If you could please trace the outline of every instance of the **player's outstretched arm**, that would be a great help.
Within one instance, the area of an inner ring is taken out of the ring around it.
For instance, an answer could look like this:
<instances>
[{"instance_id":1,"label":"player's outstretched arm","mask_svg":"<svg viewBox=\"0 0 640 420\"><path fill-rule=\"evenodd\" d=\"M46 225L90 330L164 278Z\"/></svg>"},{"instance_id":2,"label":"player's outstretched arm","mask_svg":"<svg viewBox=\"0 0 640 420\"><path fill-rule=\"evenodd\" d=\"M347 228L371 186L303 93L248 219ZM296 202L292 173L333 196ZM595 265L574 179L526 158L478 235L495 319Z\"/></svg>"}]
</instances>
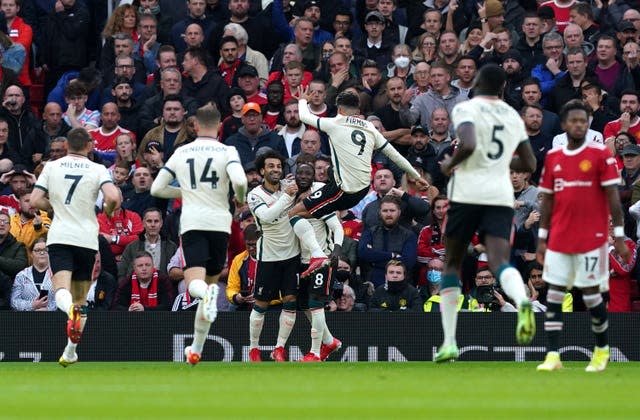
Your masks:
<instances>
[{"instance_id":1,"label":"player's outstretched arm","mask_svg":"<svg viewBox=\"0 0 640 420\"><path fill-rule=\"evenodd\" d=\"M175 177L173 173L166 166L161 169L156 178L152 184L151 189L151 195L156 197L169 199L181 197L181 191L179 187L171 186L170 184Z\"/></svg>"},{"instance_id":2,"label":"player's outstretched arm","mask_svg":"<svg viewBox=\"0 0 640 420\"><path fill-rule=\"evenodd\" d=\"M520 142L516 150L517 156L514 156L510 164L510 169L519 172L535 172L537 163L536 159L530 143L527 139L526 141Z\"/></svg>"},{"instance_id":3,"label":"player's outstretched arm","mask_svg":"<svg viewBox=\"0 0 640 420\"><path fill-rule=\"evenodd\" d=\"M614 246L616 250L625 263L629 261L631 256L629 250L624 241L625 240L624 227L624 216L619 197L618 189L616 185L610 185L605 187L605 191L607 196L612 220L614 228L614 235L615 239Z\"/></svg>"},{"instance_id":4,"label":"player's outstretched arm","mask_svg":"<svg viewBox=\"0 0 640 420\"><path fill-rule=\"evenodd\" d=\"M116 208L120 207L122 199L122 195L119 189L112 183L106 183L101 186L101 190L104 196L104 204L103 209L104 213L111 217L113 213Z\"/></svg>"}]
</instances>

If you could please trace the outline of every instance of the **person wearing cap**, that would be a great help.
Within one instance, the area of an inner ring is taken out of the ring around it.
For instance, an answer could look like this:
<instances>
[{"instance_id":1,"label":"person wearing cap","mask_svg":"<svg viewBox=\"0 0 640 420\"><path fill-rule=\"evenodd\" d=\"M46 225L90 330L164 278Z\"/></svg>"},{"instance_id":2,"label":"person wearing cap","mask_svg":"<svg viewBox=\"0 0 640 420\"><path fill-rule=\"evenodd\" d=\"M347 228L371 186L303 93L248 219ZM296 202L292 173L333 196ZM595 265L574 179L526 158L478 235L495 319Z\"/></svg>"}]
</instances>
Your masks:
<instances>
[{"instance_id":1,"label":"person wearing cap","mask_svg":"<svg viewBox=\"0 0 640 420\"><path fill-rule=\"evenodd\" d=\"M228 102L231 113L222 120L219 131L219 140L224 143L225 139L236 133L242 124L241 115L242 108L247 101L243 90L237 87L233 87L230 91Z\"/></svg>"},{"instance_id":2,"label":"person wearing cap","mask_svg":"<svg viewBox=\"0 0 640 420\"><path fill-rule=\"evenodd\" d=\"M195 23L201 26L205 41L208 40L216 25L214 21L210 16L206 15L206 0L187 0L188 16L174 24L171 30L171 43L179 54L187 49L187 45L182 35L185 33L188 26Z\"/></svg>"},{"instance_id":3,"label":"person wearing cap","mask_svg":"<svg viewBox=\"0 0 640 420\"><path fill-rule=\"evenodd\" d=\"M639 32L633 22L627 21L626 20L619 23L617 33L616 31L616 36L621 46L627 45L625 44L632 41L638 42L638 34Z\"/></svg>"},{"instance_id":4,"label":"person wearing cap","mask_svg":"<svg viewBox=\"0 0 640 420\"><path fill-rule=\"evenodd\" d=\"M310 20L313 25L313 31L312 44L319 46L325 42L333 40L332 34L320 28L321 11L320 6L320 2L316 0L308 0L303 2L302 9L304 17ZM294 29L290 26L285 16L283 8L283 2L273 2L272 19L273 29L275 29L280 38L287 41L291 41L295 39Z\"/></svg>"},{"instance_id":5,"label":"person wearing cap","mask_svg":"<svg viewBox=\"0 0 640 420\"><path fill-rule=\"evenodd\" d=\"M434 183L440 186L439 188L443 186L443 182L438 182L442 177L439 166L438 159L438 155L430 140L428 129L420 125L416 125L411 130L411 139L412 143L407 153L407 157L410 162L418 163L425 173L429 174Z\"/></svg>"},{"instance_id":6,"label":"person wearing cap","mask_svg":"<svg viewBox=\"0 0 640 420\"><path fill-rule=\"evenodd\" d=\"M183 84L182 93L193 98L202 106L213 100L220 110L222 115L226 115L229 111L226 102L229 92L229 88L221 76L209 68L209 63L211 60L207 51L203 48L199 48L189 47L185 52L182 64L184 71L189 75L184 79Z\"/></svg>"},{"instance_id":7,"label":"person wearing cap","mask_svg":"<svg viewBox=\"0 0 640 420\"><path fill-rule=\"evenodd\" d=\"M522 33L523 33L515 47L522 55L524 72L530 73L532 67L543 60L544 55L542 45L542 23L540 18L535 11L530 11L525 13L525 14L522 26Z\"/></svg>"},{"instance_id":8,"label":"person wearing cap","mask_svg":"<svg viewBox=\"0 0 640 420\"><path fill-rule=\"evenodd\" d=\"M629 8L623 13L619 19L613 19L613 22L620 22L627 21L632 22L635 27L637 31L640 31L640 11L634 8ZM613 5L609 5L608 9L609 13L613 7L618 6L615 2Z\"/></svg>"},{"instance_id":9,"label":"person wearing cap","mask_svg":"<svg viewBox=\"0 0 640 420\"><path fill-rule=\"evenodd\" d=\"M258 105L263 105L267 104L267 98L265 94L260 91L260 82L259 75L256 68L246 63L244 63L237 69L236 74L238 87L242 89L246 98L246 102L252 102L260 104Z\"/></svg>"},{"instance_id":10,"label":"person wearing cap","mask_svg":"<svg viewBox=\"0 0 640 420\"><path fill-rule=\"evenodd\" d=\"M390 60L393 45L392 41L387 39L383 35L384 30L386 23L386 19L378 10L367 13L364 22L364 26L366 35L361 38L353 44L354 55L357 61L361 62L368 59L373 60L378 64L379 68L384 69L392 61Z\"/></svg>"},{"instance_id":11,"label":"person wearing cap","mask_svg":"<svg viewBox=\"0 0 640 420\"><path fill-rule=\"evenodd\" d=\"M528 75L523 68L523 60L519 51L515 49L509 49L503 56L502 66L507 75L507 79L503 94L503 100L517 110L521 109L522 101L521 96L522 82Z\"/></svg>"},{"instance_id":12,"label":"person wearing cap","mask_svg":"<svg viewBox=\"0 0 640 420\"><path fill-rule=\"evenodd\" d=\"M235 147L237 150L243 165L247 163L255 160L257 150L263 147L268 147L286 156L287 152L285 145L281 138L273 131L263 125L263 120L262 111L259 105L254 102L248 102L243 107L241 113L242 127L233 135L227 139L226 144Z\"/></svg>"},{"instance_id":13,"label":"person wearing cap","mask_svg":"<svg viewBox=\"0 0 640 420\"><path fill-rule=\"evenodd\" d=\"M219 73L223 78L229 88L236 87L237 85L237 81L236 72L242 63L238 54L238 42L236 38L232 36L224 36L220 41L220 46L219 50L220 60L218 66Z\"/></svg>"},{"instance_id":14,"label":"person wearing cap","mask_svg":"<svg viewBox=\"0 0 640 420\"><path fill-rule=\"evenodd\" d=\"M549 0L540 4L539 7L550 7L553 11L553 13L555 18L557 31L562 34L567 26L570 22L571 18L570 14L571 8L578 0Z\"/></svg>"},{"instance_id":15,"label":"person wearing cap","mask_svg":"<svg viewBox=\"0 0 640 420\"><path fill-rule=\"evenodd\" d=\"M254 188L258 187L262 182L262 177L255 165L255 162L252 161L245 164L243 166L244 171L247 179L248 191L250 191ZM246 212L250 215L252 214L247 210ZM243 220L241 217L240 219L241 223Z\"/></svg>"},{"instance_id":16,"label":"person wearing cap","mask_svg":"<svg viewBox=\"0 0 640 420\"><path fill-rule=\"evenodd\" d=\"M538 7L537 13L540 19L541 23L541 35L543 36L549 33L557 32L555 14L552 8L548 6Z\"/></svg>"}]
</instances>

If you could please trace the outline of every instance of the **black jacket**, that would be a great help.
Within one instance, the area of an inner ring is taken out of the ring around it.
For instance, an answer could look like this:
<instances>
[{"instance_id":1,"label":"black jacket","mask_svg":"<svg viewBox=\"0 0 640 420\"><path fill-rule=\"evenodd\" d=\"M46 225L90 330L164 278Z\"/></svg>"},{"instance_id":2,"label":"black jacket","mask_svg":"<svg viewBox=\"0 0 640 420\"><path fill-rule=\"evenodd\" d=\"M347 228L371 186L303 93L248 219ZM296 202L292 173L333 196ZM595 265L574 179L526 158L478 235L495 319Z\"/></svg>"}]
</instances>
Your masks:
<instances>
[{"instance_id":1,"label":"black jacket","mask_svg":"<svg viewBox=\"0 0 640 420\"><path fill-rule=\"evenodd\" d=\"M90 14L84 3L77 0L74 5L60 12L53 11L48 14L42 45L38 48L39 64L46 64L52 68L70 68L79 69L87 66L89 60L88 51Z\"/></svg>"},{"instance_id":2,"label":"black jacket","mask_svg":"<svg viewBox=\"0 0 640 420\"><path fill-rule=\"evenodd\" d=\"M22 163L31 162L31 154L27 154L30 150L25 150L24 146L31 132L35 130L38 124L37 123L36 118L31 111L29 111L25 105L21 114L17 117L11 113L4 107L0 107L0 116L4 117L7 120L9 128L9 136L8 141L9 147L16 151L20 154Z\"/></svg>"},{"instance_id":3,"label":"black jacket","mask_svg":"<svg viewBox=\"0 0 640 420\"><path fill-rule=\"evenodd\" d=\"M370 302L370 311L423 311L423 300L416 288L406 283L406 279L398 285L400 290L389 290L388 284L384 284L376 288ZM391 282L394 287L393 282Z\"/></svg>"},{"instance_id":4,"label":"black jacket","mask_svg":"<svg viewBox=\"0 0 640 420\"><path fill-rule=\"evenodd\" d=\"M213 70L208 70L200 81L196 83L189 77L183 79L183 84L182 91L184 95L194 98L198 103L199 106L203 106L208 102L213 100L223 116L227 115L229 112L228 98L230 91L228 86L222 77Z\"/></svg>"},{"instance_id":5,"label":"black jacket","mask_svg":"<svg viewBox=\"0 0 640 420\"><path fill-rule=\"evenodd\" d=\"M141 107L138 115L139 119L139 124L138 139L143 139L147 132L158 125L154 121L154 119L161 117L164 99L163 93L161 91L160 93L146 100ZM183 96L182 99L183 104L188 116L195 115L198 108L198 103L194 98Z\"/></svg>"}]
</instances>

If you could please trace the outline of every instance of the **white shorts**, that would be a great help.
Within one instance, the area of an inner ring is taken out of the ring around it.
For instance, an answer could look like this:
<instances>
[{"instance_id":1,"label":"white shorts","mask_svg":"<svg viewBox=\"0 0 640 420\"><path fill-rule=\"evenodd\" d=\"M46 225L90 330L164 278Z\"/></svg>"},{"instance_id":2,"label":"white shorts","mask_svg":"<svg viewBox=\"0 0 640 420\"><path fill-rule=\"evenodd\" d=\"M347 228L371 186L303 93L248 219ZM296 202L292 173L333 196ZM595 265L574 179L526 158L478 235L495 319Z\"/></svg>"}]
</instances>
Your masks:
<instances>
[{"instance_id":1,"label":"white shorts","mask_svg":"<svg viewBox=\"0 0 640 420\"><path fill-rule=\"evenodd\" d=\"M553 285L565 287L568 291L573 287L580 288L584 288L596 286L600 286L607 283L609 278L609 266L608 247L606 243L600 247L586 253L574 254L568 254L557 252L547 249L545 255L543 278L546 282Z\"/></svg>"}]
</instances>

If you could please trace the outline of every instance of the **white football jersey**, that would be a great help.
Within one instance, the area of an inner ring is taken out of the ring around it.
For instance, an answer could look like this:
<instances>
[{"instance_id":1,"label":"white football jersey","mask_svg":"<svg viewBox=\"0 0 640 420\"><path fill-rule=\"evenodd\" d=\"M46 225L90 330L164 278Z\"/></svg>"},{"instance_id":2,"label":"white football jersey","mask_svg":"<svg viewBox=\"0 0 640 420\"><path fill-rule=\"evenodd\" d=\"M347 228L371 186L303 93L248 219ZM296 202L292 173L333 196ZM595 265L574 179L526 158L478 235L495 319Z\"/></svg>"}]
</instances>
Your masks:
<instances>
[{"instance_id":1,"label":"white football jersey","mask_svg":"<svg viewBox=\"0 0 640 420\"><path fill-rule=\"evenodd\" d=\"M70 154L59 159L46 164L35 185L49 194L49 200L54 211L54 217L47 236L47 245L56 244L69 245L98 250L98 242L99 228L95 211L95 205L98 194L102 186L107 183L112 183L111 177L106 167L95 163L83 156Z\"/></svg>"},{"instance_id":2,"label":"white football jersey","mask_svg":"<svg viewBox=\"0 0 640 420\"><path fill-rule=\"evenodd\" d=\"M342 190L348 193L354 193L369 187L371 182L371 164L373 152L379 149L406 172L417 178L421 177L407 160L403 157L391 146L380 132L375 128L371 122L352 116L338 115L332 118L320 118L314 115L309 111L306 100L301 100L299 107L300 120L306 124L311 125L328 134L331 148L331 157L335 181Z\"/></svg>"},{"instance_id":3,"label":"white football jersey","mask_svg":"<svg viewBox=\"0 0 640 420\"><path fill-rule=\"evenodd\" d=\"M448 194L451 201L470 204L492 205L513 207L514 199L514 194L510 176L510 164L514 153L520 143L528 140L523 121L516 111L504 102L500 100L490 100L481 97L477 97L454 106L452 113L452 120L456 130L464 123L470 123L474 126L476 141L476 147L472 154L457 167L450 179L448 186Z\"/></svg>"},{"instance_id":4,"label":"white football jersey","mask_svg":"<svg viewBox=\"0 0 640 420\"><path fill-rule=\"evenodd\" d=\"M193 230L212 231L230 233L232 218L229 202L229 190L230 178L227 171L228 165L241 165L237 150L232 146L228 146L216 141L199 138L188 144L178 147L163 168L171 173L180 185L182 198L182 212L180 220L180 234Z\"/></svg>"},{"instance_id":5,"label":"white football jersey","mask_svg":"<svg viewBox=\"0 0 640 420\"><path fill-rule=\"evenodd\" d=\"M294 204L293 198L284 192L284 186L281 182L280 190L273 192L269 191L260 185L249 192L247 199L250 210L254 216L256 223L262 234L257 243L257 260L266 262L287 260L300 254L300 246L297 238L290 223L288 212Z\"/></svg>"}]
</instances>

